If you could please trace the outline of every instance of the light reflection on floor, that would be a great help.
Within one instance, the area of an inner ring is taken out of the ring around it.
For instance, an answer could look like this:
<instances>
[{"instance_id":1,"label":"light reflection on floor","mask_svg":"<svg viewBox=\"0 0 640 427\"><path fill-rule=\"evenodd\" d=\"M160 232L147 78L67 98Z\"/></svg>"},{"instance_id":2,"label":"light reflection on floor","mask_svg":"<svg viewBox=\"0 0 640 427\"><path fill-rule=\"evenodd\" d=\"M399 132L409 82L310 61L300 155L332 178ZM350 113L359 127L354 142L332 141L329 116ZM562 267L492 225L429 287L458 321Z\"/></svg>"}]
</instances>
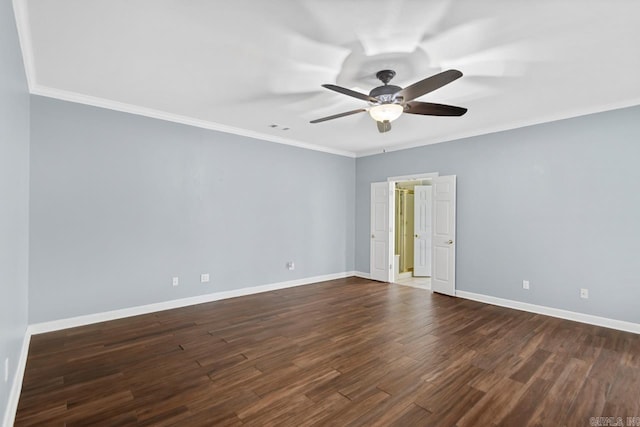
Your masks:
<instances>
[{"instance_id":1,"label":"light reflection on floor","mask_svg":"<svg viewBox=\"0 0 640 427\"><path fill-rule=\"evenodd\" d=\"M431 289L431 277L408 277L406 278L399 278L393 281L394 284L408 286L423 289Z\"/></svg>"}]
</instances>

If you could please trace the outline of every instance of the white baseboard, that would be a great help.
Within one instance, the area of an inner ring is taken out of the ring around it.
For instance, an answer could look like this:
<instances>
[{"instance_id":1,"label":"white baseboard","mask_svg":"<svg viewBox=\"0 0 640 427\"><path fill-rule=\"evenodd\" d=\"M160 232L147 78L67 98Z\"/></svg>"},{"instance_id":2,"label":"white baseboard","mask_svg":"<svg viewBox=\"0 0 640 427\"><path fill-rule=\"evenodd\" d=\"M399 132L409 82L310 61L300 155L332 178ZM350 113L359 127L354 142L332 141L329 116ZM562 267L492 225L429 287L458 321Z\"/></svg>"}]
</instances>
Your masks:
<instances>
[{"instance_id":1,"label":"white baseboard","mask_svg":"<svg viewBox=\"0 0 640 427\"><path fill-rule=\"evenodd\" d=\"M549 316L574 321L633 333L640 334L640 324L636 323L602 317L560 309L532 304L485 295L461 290L456 290L456 296L462 298L480 302ZM361 278L370 279L370 274L354 270L353 275ZM396 283L400 285L410 286L430 291L430 287L414 286L404 283Z\"/></svg>"},{"instance_id":2,"label":"white baseboard","mask_svg":"<svg viewBox=\"0 0 640 427\"><path fill-rule=\"evenodd\" d=\"M36 334L49 332L96 323L166 310L215 301L293 287L354 276L355 272L351 271L311 277L257 286L242 288L174 300L93 314L33 324L29 326L28 333Z\"/></svg>"},{"instance_id":3,"label":"white baseboard","mask_svg":"<svg viewBox=\"0 0 640 427\"><path fill-rule=\"evenodd\" d=\"M456 296L463 298L480 302L544 315L588 324L640 334L640 324L596 316L587 314L532 304L511 300L480 294L460 290L456 290Z\"/></svg>"},{"instance_id":4,"label":"white baseboard","mask_svg":"<svg viewBox=\"0 0 640 427\"><path fill-rule=\"evenodd\" d=\"M259 293L299 286L354 276L369 279L369 273L353 271L306 278L209 294L135 307L76 317L29 325L26 331L8 402L3 427L9 427L13 425L21 391L31 335L128 317L192 305ZM455 295L462 298L499 306L590 324L640 334L640 324L606 318L526 303L458 290Z\"/></svg>"},{"instance_id":5,"label":"white baseboard","mask_svg":"<svg viewBox=\"0 0 640 427\"><path fill-rule=\"evenodd\" d=\"M10 427L14 425L18 405L22 387L27 358L31 336L27 327L22 343L21 352L17 364L10 392L3 421L3 427Z\"/></svg>"},{"instance_id":6,"label":"white baseboard","mask_svg":"<svg viewBox=\"0 0 640 427\"><path fill-rule=\"evenodd\" d=\"M10 393L2 426L7 427L13 427L22 387L31 336L37 334L55 331L144 314L220 300L265 292L310 284L354 276L369 279L369 273L349 271L338 273L318 276L226 291L134 307L87 315L33 324L29 325L26 329L21 352Z\"/></svg>"},{"instance_id":7,"label":"white baseboard","mask_svg":"<svg viewBox=\"0 0 640 427\"><path fill-rule=\"evenodd\" d=\"M10 427L14 425L15 418L23 381L31 336L36 334L49 332L96 323L176 308L242 296L316 283L331 280L355 276L358 275L353 271L304 278L288 281L226 291L169 301L128 308L40 323L29 325L26 330L20 355L3 421L3 427Z\"/></svg>"},{"instance_id":8,"label":"white baseboard","mask_svg":"<svg viewBox=\"0 0 640 427\"><path fill-rule=\"evenodd\" d=\"M354 271L353 274L353 275L357 277L366 279L370 279L370 273L362 272L358 271Z\"/></svg>"}]
</instances>

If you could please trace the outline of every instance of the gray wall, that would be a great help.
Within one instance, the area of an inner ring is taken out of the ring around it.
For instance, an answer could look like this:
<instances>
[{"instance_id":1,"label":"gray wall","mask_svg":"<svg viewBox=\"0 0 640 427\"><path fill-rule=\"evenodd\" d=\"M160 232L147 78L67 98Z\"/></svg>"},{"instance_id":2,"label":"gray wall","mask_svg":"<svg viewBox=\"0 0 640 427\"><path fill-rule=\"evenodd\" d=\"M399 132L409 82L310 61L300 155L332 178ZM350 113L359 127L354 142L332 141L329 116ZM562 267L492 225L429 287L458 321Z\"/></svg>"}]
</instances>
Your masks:
<instances>
[{"instance_id":1,"label":"gray wall","mask_svg":"<svg viewBox=\"0 0 640 427\"><path fill-rule=\"evenodd\" d=\"M371 181L385 181L387 177L426 172L457 175L457 288L466 291L623 320L640 323L640 271L637 264L640 256L640 106L439 144L360 158L356 161L356 270L369 272L369 190ZM584 301L578 297L581 287L590 289L590 298ZM522 279L531 280L531 291L522 290Z\"/></svg>"},{"instance_id":2,"label":"gray wall","mask_svg":"<svg viewBox=\"0 0 640 427\"><path fill-rule=\"evenodd\" d=\"M32 100L30 255L30 322L34 323L239 288L354 270L355 160L348 158L97 108L34 96ZM211 283L199 284L200 273L211 273ZM180 287L171 287L171 276L180 276ZM288 260L295 261L295 271L285 269Z\"/></svg>"},{"instance_id":3,"label":"gray wall","mask_svg":"<svg viewBox=\"0 0 640 427\"><path fill-rule=\"evenodd\" d=\"M22 58L19 46L13 11L10 0L0 0L0 7L0 423L4 415L10 390L27 324L28 268L28 190L29 168L29 98ZM4 360L9 357L10 382L4 383Z\"/></svg>"}]
</instances>

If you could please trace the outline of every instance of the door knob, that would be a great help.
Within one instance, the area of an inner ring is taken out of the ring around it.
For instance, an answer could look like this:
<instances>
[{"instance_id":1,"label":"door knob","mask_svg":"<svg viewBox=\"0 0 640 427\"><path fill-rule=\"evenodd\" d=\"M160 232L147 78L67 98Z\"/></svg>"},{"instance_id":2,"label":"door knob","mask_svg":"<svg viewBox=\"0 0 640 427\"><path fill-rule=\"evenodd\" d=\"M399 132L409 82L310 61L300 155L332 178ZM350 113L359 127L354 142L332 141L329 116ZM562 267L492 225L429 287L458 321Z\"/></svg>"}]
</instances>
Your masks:
<instances>
[{"instance_id":1,"label":"door knob","mask_svg":"<svg viewBox=\"0 0 640 427\"><path fill-rule=\"evenodd\" d=\"M453 240L449 240L447 243L451 245L452 243L453 245Z\"/></svg>"},{"instance_id":2,"label":"door knob","mask_svg":"<svg viewBox=\"0 0 640 427\"><path fill-rule=\"evenodd\" d=\"M374 239L375 237L374 233L373 235L372 233L371 238Z\"/></svg>"},{"instance_id":3,"label":"door knob","mask_svg":"<svg viewBox=\"0 0 640 427\"><path fill-rule=\"evenodd\" d=\"M420 237L416 234L413 236L416 238Z\"/></svg>"}]
</instances>

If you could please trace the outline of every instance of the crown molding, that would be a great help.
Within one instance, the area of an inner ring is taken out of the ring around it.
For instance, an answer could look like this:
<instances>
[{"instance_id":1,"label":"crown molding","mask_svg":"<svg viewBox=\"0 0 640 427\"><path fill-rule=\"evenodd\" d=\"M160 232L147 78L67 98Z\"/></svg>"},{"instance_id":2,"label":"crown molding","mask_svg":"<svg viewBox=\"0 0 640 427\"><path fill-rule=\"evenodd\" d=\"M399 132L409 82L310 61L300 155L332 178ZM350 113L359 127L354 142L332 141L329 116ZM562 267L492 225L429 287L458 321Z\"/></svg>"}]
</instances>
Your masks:
<instances>
[{"instance_id":1,"label":"crown molding","mask_svg":"<svg viewBox=\"0 0 640 427\"><path fill-rule=\"evenodd\" d=\"M30 88L30 94L37 95L97 107L153 118L226 133L292 146L300 148L353 158L355 153L344 150L340 150L271 135L221 124L144 107L112 100L34 84Z\"/></svg>"},{"instance_id":2,"label":"crown molding","mask_svg":"<svg viewBox=\"0 0 640 427\"><path fill-rule=\"evenodd\" d=\"M26 0L12 0L13 7L20 47L22 52L23 60L27 82L30 92L36 83L35 66L35 62L33 54L33 47L31 37L31 32L28 17L27 5Z\"/></svg>"},{"instance_id":3,"label":"crown molding","mask_svg":"<svg viewBox=\"0 0 640 427\"><path fill-rule=\"evenodd\" d=\"M588 108L575 109L546 116L527 119L502 124L471 131L456 133L446 137L433 139L426 141L415 141L404 144L368 150L357 151L354 156L358 158L415 148L438 143L446 142L495 133L548 123L615 110L632 107L640 105L640 98L634 99L600 105Z\"/></svg>"},{"instance_id":4,"label":"crown molding","mask_svg":"<svg viewBox=\"0 0 640 427\"><path fill-rule=\"evenodd\" d=\"M632 107L640 105L640 99L636 99L606 104L600 106L569 111L538 118L521 120L471 131L456 133L443 138L438 138L425 141L415 141L388 147L354 152L326 147L295 140L226 125L135 105L107 99L39 85L34 83L35 77L33 69L27 71L27 77L31 94L118 111L181 124L282 144L310 150L352 158L358 158L415 148L440 143L496 133L563 120L620 109ZM32 64L33 60L26 60L29 56L25 54L25 70L28 63Z\"/></svg>"}]
</instances>

